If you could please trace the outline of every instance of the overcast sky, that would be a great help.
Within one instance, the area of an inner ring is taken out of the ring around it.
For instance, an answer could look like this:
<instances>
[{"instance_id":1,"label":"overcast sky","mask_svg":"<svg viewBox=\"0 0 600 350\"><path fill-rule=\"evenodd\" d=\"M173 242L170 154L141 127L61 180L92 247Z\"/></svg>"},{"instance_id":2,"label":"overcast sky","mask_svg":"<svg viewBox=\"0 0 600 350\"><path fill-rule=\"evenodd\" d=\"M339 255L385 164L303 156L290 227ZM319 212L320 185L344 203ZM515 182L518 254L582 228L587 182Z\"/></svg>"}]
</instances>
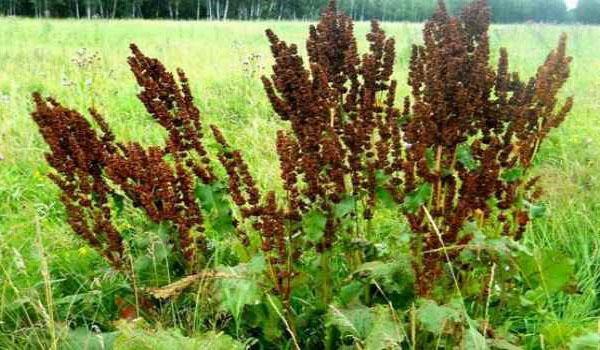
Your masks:
<instances>
[{"instance_id":1,"label":"overcast sky","mask_svg":"<svg viewBox=\"0 0 600 350\"><path fill-rule=\"evenodd\" d=\"M577 3L578 0L566 0L568 10L569 9L571 9L576 7Z\"/></svg>"}]
</instances>

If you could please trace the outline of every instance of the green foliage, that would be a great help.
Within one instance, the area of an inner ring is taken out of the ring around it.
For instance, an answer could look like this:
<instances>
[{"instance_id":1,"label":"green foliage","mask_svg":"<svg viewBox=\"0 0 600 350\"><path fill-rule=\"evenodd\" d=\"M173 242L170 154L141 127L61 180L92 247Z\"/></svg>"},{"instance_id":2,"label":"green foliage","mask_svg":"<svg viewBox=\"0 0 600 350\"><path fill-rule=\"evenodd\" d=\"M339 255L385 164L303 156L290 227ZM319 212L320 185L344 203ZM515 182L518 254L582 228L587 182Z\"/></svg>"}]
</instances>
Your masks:
<instances>
[{"instance_id":1,"label":"green foliage","mask_svg":"<svg viewBox=\"0 0 600 350\"><path fill-rule=\"evenodd\" d=\"M228 312L233 316L237 323L241 322L241 316L246 306L259 304L262 299L262 292L258 285L258 281L266 267L263 257L257 256L246 264L240 264L232 268L223 268L222 271L228 276L218 280L215 287L220 296L220 306L224 311Z\"/></svg>"},{"instance_id":2,"label":"green foliage","mask_svg":"<svg viewBox=\"0 0 600 350\"><path fill-rule=\"evenodd\" d=\"M460 301L455 301L451 304L447 306L443 305L438 305L435 301L427 300L423 300L417 311L417 318L423 330L439 336L453 331L456 326L461 324L463 320L460 308Z\"/></svg>"},{"instance_id":3,"label":"green foliage","mask_svg":"<svg viewBox=\"0 0 600 350\"><path fill-rule=\"evenodd\" d=\"M404 200L403 207L407 212L412 213L416 212L418 209L430 199L432 192L432 185L429 183L423 183L416 189L410 193L406 195Z\"/></svg>"},{"instance_id":4,"label":"green foliage","mask_svg":"<svg viewBox=\"0 0 600 350\"><path fill-rule=\"evenodd\" d=\"M510 183L511 182L515 182L521 179L524 173L523 169L519 167L514 167L516 168L509 169L505 171L501 174L501 178L505 181Z\"/></svg>"},{"instance_id":5,"label":"green foliage","mask_svg":"<svg viewBox=\"0 0 600 350\"><path fill-rule=\"evenodd\" d=\"M346 338L351 339L353 343L360 345L360 348L376 350L396 348L400 346L404 339L404 334L403 325L398 323L397 316L393 316L389 308L383 305L381 305L371 308L364 306L356 306L352 308L342 309L331 306L327 317L328 326L334 326L341 334L342 339Z\"/></svg>"},{"instance_id":6,"label":"green foliage","mask_svg":"<svg viewBox=\"0 0 600 350\"><path fill-rule=\"evenodd\" d=\"M324 214L320 210L314 209L309 212L303 217L302 222L302 227L304 232L307 236L308 240L315 243L319 241L323 237L327 220Z\"/></svg>"},{"instance_id":7,"label":"green foliage","mask_svg":"<svg viewBox=\"0 0 600 350\"><path fill-rule=\"evenodd\" d=\"M456 153L457 159L465 168L471 171L476 170L478 166L478 165L477 161L473 158L470 147L469 146L465 144L461 144L457 149Z\"/></svg>"},{"instance_id":8,"label":"green foliage","mask_svg":"<svg viewBox=\"0 0 600 350\"><path fill-rule=\"evenodd\" d=\"M208 185L198 182L195 189L195 193L201 204L203 210L207 216L211 228L221 237L222 237L228 234L232 234L235 230L233 223L232 213L229 202L227 198L228 194L227 190L225 186L217 182Z\"/></svg>"},{"instance_id":9,"label":"green foliage","mask_svg":"<svg viewBox=\"0 0 600 350\"><path fill-rule=\"evenodd\" d=\"M130 350L178 349L188 350L203 349L228 350L245 349L244 344L237 342L229 336L224 334L210 331L199 336L189 337L183 336L179 330L150 330L130 325L123 325L114 344L115 349Z\"/></svg>"},{"instance_id":10,"label":"green foliage","mask_svg":"<svg viewBox=\"0 0 600 350\"><path fill-rule=\"evenodd\" d=\"M522 273L524 280L533 288L541 288L544 292L553 294L566 288L574 281L575 267L573 261L560 252L555 250L541 249L535 249L532 254L521 253L518 259L517 263Z\"/></svg>"}]
</instances>

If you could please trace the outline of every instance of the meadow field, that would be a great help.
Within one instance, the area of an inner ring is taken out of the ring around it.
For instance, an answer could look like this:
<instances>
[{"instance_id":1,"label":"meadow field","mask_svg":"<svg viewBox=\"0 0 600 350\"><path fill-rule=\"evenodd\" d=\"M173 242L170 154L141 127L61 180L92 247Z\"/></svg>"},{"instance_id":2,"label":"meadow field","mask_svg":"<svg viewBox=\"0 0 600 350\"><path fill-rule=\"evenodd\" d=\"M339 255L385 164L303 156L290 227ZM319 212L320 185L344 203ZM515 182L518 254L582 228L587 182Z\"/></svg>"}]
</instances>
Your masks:
<instances>
[{"instance_id":1,"label":"meadow field","mask_svg":"<svg viewBox=\"0 0 600 350\"><path fill-rule=\"evenodd\" d=\"M272 111L262 87L260 75L271 73L272 60L264 30L272 27L284 41L298 43L303 53L309 22L241 22L107 21L39 20L0 18L0 348L81 348L72 339L87 339L93 348L100 348L96 340L88 337L93 331L112 332L111 323L119 312L113 298L124 285L98 255L74 236L68 226L56 186L45 176L50 170L43 157L47 148L30 116L32 110L31 93L37 91L52 96L66 106L83 112L92 105L105 116L119 139L137 141L145 145L161 143L163 134L136 98L138 88L126 62L130 43L136 43L147 55L159 58L170 70L180 66L187 73L205 125L217 124L235 147L242 150L260 187L280 183L275 148L276 130L287 127ZM561 32L568 34L568 54L573 56L571 76L560 95L575 97L574 108L562 126L551 134L537 157L534 173L543 173L545 216L535 220L525 234L525 246L542 247L561 253L556 259L572 259L576 271L575 292L547 295L546 309L511 315L506 322L518 329L528 348L563 349L597 349L592 333L600 331L600 80L600 26L520 24L516 25L492 25L490 34L494 63L497 59L499 46L508 48L511 68L530 77L555 45ZM420 41L422 24L404 23L382 23L383 29L396 39L395 77L400 81L398 96L408 95L407 75L411 44ZM406 226L402 218L391 216L381 220L379 227L403 231ZM360 48L365 48L364 34L368 31L368 23L356 23ZM588 335L588 347L573 347L573 340ZM216 145L209 140L209 152L214 152Z\"/></svg>"}]
</instances>

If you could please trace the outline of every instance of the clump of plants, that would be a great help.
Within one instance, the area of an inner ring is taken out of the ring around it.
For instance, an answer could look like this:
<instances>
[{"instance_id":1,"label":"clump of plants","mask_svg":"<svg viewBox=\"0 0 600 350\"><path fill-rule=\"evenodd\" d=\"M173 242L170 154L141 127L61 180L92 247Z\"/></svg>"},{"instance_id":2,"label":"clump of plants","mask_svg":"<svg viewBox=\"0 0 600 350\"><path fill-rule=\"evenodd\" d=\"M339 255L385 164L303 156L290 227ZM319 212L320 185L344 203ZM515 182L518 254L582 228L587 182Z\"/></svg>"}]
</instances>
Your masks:
<instances>
[{"instance_id":1,"label":"clump of plants","mask_svg":"<svg viewBox=\"0 0 600 350\"><path fill-rule=\"evenodd\" d=\"M542 193L537 183L539 177L527 178L535 154L550 130L560 125L572 107L573 100L570 96L562 107L558 108L557 94L569 76L569 64L572 59L565 54L566 36L562 36L556 49L551 52L535 76L524 82L516 72L510 73L507 50L501 49L496 70L490 66L488 32L490 20L489 10L484 1L476 1L464 9L460 17L449 16L442 2L431 20L425 24L422 46L413 45L409 75L412 109L403 126L403 140L409 145L403 165L405 183L404 191L420 205L406 207L405 214L414 234L414 251L421 295L427 294L435 281L442 273L442 263L449 258L453 260L475 237L476 230L487 230L487 236L510 236L516 241L520 240L532 215L541 210L534 205ZM447 257L444 246L453 248Z\"/></svg>"},{"instance_id":2,"label":"clump of plants","mask_svg":"<svg viewBox=\"0 0 600 350\"><path fill-rule=\"evenodd\" d=\"M375 21L367 35L368 51L359 55L351 18L339 12L332 0L316 26L311 26L306 46L309 60L305 63L296 45L286 43L270 30L266 31L274 60L273 75L261 79L274 112L290 126L277 133L276 146L283 190L259 188L241 150L233 149L218 126L210 125L216 148L207 150L200 117L184 72L177 70L178 82L157 59L147 57L133 44L129 64L141 89L138 97L166 134L164 145L145 147L139 144L118 142L99 112L89 110L97 128L77 112L34 93L35 110L32 115L50 149L46 159L54 170L49 176L59 186L72 230L127 278L142 316L149 320L165 319L161 310L170 309L173 323L194 323L188 328L220 329L239 339L252 339L259 347L336 348L347 345L362 348L427 348L433 344L471 348L479 344L509 344L516 340L494 331L504 320L489 318L489 304L510 305L516 301L509 288L538 289L547 276L531 267L537 256L518 243L531 219L540 214L538 177L528 177L535 154L550 130L560 125L573 105L571 97L558 109L557 94L568 77L571 58L566 56L564 35L534 77L525 82L509 71L507 50L501 49L497 69L489 65L489 9L483 0L467 6L459 17L449 16L442 2L424 30L424 45L413 47L408 81L412 96L396 107L397 82L392 79L395 56L394 43ZM569 283L568 267L552 286L559 291ZM382 233L379 223L387 217L395 226ZM227 176L223 176L211 153L215 155ZM228 245L225 254L214 247ZM136 212L147 219L130 218Z\"/></svg>"}]
</instances>

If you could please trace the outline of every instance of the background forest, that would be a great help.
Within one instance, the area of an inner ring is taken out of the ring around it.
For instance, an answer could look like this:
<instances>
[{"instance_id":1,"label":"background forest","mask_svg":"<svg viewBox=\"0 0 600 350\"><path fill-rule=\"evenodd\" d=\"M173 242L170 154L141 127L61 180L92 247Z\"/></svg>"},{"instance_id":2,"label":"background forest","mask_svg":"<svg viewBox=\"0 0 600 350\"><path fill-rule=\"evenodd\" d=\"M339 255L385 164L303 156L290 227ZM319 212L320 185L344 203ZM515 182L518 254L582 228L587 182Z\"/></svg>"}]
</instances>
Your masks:
<instances>
[{"instance_id":1,"label":"background forest","mask_svg":"<svg viewBox=\"0 0 600 350\"><path fill-rule=\"evenodd\" d=\"M276 19L312 20L317 18L321 9L327 1L323 0L0 0L0 15L40 17L105 18L167 18L176 19L243 20ZM600 0L579 0L576 8L569 9L564 0L490 0L494 22L509 23L532 21L539 22L567 22L600 23ZM376 18L385 21L424 21L434 12L436 1L432 0L342 0L338 6L355 20L365 20ZM465 6L466 0L448 0L447 5L453 13Z\"/></svg>"}]
</instances>

